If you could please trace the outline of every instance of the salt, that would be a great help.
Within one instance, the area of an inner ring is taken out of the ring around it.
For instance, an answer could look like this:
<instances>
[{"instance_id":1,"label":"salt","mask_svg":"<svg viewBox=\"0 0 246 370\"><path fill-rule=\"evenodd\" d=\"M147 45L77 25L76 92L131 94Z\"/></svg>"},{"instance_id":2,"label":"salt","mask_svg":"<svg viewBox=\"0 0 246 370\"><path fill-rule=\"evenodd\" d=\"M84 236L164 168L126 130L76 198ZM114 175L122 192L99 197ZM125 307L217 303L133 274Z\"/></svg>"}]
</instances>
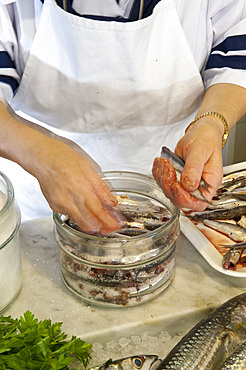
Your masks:
<instances>
[{"instance_id":1,"label":"salt","mask_svg":"<svg viewBox=\"0 0 246 370\"><path fill-rule=\"evenodd\" d=\"M92 357L89 363L88 368L94 367L103 364L110 359L115 360L120 359L126 357L140 355L157 355L160 359L164 359L170 351L179 341L186 332L182 333L179 335L171 336L170 333L163 331L156 335L151 335L145 330L142 334L138 335L134 335L127 337L121 337L121 338L112 340L104 344L100 343L92 343L91 356ZM72 364L71 369L76 367L78 369L84 370L83 365L77 361L74 361Z\"/></svg>"}]
</instances>

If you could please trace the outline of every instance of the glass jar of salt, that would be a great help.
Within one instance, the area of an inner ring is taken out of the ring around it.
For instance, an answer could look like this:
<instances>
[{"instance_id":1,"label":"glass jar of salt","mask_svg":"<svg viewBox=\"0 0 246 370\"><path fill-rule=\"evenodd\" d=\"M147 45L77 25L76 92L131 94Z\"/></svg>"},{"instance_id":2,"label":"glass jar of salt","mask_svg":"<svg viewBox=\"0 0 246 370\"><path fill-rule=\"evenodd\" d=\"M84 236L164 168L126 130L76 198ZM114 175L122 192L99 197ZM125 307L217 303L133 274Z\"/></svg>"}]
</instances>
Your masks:
<instances>
[{"instance_id":1,"label":"glass jar of salt","mask_svg":"<svg viewBox=\"0 0 246 370\"><path fill-rule=\"evenodd\" d=\"M13 186L7 176L0 172L0 267L0 313L10 305L16 298L21 288L22 280L21 256L19 238L19 230L21 218L19 208L15 200Z\"/></svg>"}]
</instances>

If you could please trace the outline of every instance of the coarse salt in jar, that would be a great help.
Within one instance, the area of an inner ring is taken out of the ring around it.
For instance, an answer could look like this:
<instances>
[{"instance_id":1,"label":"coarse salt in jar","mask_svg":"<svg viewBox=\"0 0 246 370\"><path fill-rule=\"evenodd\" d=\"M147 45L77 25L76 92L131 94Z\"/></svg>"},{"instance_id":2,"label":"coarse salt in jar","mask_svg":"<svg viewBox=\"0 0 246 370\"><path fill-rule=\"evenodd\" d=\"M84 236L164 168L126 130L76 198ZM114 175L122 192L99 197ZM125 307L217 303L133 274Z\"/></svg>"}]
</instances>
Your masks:
<instances>
[{"instance_id":1,"label":"coarse salt in jar","mask_svg":"<svg viewBox=\"0 0 246 370\"><path fill-rule=\"evenodd\" d=\"M132 172L106 172L104 180L113 187L113 193L118 197L118 204L115 208L125 217L126 222L123 228L106 237L91 235L83 232L64 215L58 213L54 213L54 231L56 240L59 247L61 272L65 284L71 292L88 304L92 304L103 307L131 307L150 301L163 292L170 284L174 278L176 241L179 235L179 210L165 196L152 177Z\"/></svg>"},{"instance_id":2,"label":"coarse salt in jar","mask_svg":"<svg viewBox=\"0 0 246 370\"><path fill-rule=\"evenodd\" d=\"M0 266L1 264L0 273L0 313L10 305L16 298L21 288L22 280L22 276L21 255L19 239L19 230L21 218L19 208L14 197L14 192L12 184L6 175L0 172Z\"/></svg>"}]
</instances>

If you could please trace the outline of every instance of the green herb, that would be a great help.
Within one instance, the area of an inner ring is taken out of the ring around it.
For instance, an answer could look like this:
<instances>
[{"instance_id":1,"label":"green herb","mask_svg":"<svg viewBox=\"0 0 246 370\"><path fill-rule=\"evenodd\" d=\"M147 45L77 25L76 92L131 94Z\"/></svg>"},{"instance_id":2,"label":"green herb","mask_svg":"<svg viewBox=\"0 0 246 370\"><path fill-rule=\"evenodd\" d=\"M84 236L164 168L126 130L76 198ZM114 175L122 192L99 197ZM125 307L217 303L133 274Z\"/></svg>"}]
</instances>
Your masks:
<instances>
[{"instance_id":1,"label":"green herb","mask_svg":"<svg viewBox=\"0 0 246 370\"><path fill-rule=\"evenodd\" d=\"M62 323L57 323L51 324L51 320L38 321L30 311L26 311L19 319L14 319L10 316L6 317L0 316L0 370L8 370L12 369L17 370L49 370L53 369L58 370L60 369L65 370L69 369L68 365L77 358L86 367L89 361L91 345L74 336L69 341L65 340L67 335L60 330Z\"/></svg>"}]
</instances>

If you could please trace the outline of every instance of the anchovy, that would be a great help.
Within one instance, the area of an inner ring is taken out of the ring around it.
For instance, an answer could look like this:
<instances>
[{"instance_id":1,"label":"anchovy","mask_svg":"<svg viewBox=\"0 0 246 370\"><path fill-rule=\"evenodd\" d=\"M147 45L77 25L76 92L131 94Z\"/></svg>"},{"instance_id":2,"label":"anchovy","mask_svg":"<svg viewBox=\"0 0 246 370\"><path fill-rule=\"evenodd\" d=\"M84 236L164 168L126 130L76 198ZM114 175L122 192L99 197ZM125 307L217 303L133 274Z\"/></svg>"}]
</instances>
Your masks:
<instances>
[{"instance_id":1,"label":"anchovy","mask_svg":"<svg viewBox=\"0 0 246 370\"><path fill-rule=\"evenodd\" d=\"M239 225L221 221L209 220L204 219L206 220L203 220L203 223L207 226L228 236L235 241L240 242L246 241L246 229L245 229Z\"/></svg>"},{"instance_id":2,"label":"anchovy","mask_svg":"<svg viewBox=\"0 0 246 370\"><path fill-rule=\"evenodd\" d=\"M235 218L246 214L246 205L242 205L242 206L235 207L230 209L219 209L207 211L197 212L193 212L192 214L188 215L186 216L195 220L202 220L206 219L213 220L227 220Z\"/></svg>"},{"instance_id":3,"label":"anchovy","mask_svg":"<svg viewBox=\"0 0 246 370\"><path fill-rule=\"evenodd\" d=\"M124 358L119 359L114 361L110 360L103 364L102 365L90 368L89 370L154 370L157 368L161 361L158 357L157 355L139 355L137 356L132 356Z\"/></svg>"},{"instance_id":4,"label":"anchovy","mask_svg":"<svg viewBox=\"0 0 246 370\"><path fill-rule=\"evenodd\" d=\"M125 228L121 229L116 233L114 233L114 235L115 237L117 233L118 234L128 236L130 237L143 235L147 233L148 231L147 229L143 229L132 227L134 228Z\"/></svg>"},{"instance_id":5,"label":"anchovy","mask_svg":"<svg viewBox=\"0 0 246 370\"><path fill-rule=\"evenodd\" d=\"M185 335L181 340L170 352L157 368L157 370L171 369L176 370L205 370L217 369L235 349L241 343L246 339L246 330L245 326L246 314L246 292L233 298L226 302L202 320Z\"/></svg>"},{"instance_id":6,"label":"anchovy","mask_svg":"<svg viewBox=\"0 0 246 370\"><path fill-rule=\"evenodd\" d=\"M230 194L225 193L220 197L218 199L214 199L214 197L212 201L207 207L207 209L211 210L220 209L230 209L241 206L246 205L246 200L241 200L238 198Z\"/></svg>"},{"instance_id":7,"label":"anchovy","mask_svg":"<svg viewBox=\"0 0 246 370\"><path fill-rule=\"evenodd\" d=\"M240 221L239 219L238 224L242 227L246 229L246 217L244 214L242 217L241 215Z\"/></svg>"},{"instance_id":8,"label":"anchovy","mask_svg":"<svg viewBox=\"0 0 246 370\"><path fill-rule=\"evenodd\" d=\"M220 368L219 370L245 370L246 368L246 341L244 341L226 360Z\"/></svg>"},{"instance_id":9,"label":"anchovy","mask_svg":"<svg viewBox=\"0 0 246 370\"><path fill-rule=\"evenodd\" d=\"M223 178L220 186L218 189L219 192L222 191L229 189L231 189L240 186L240 184L245 182L246 180L246 172L245 170L241 170L223 176Z\"/></svg>"},{"instance_id":10,"label":"anchovy","mask_svg":"<svg viewBox=\"0 0 246 370\"><path fill-rule=\"evenodd\" d=\"M230 194L241 200L244 200L245 202L246 198L246 187L242 187L235 189L231 191L230 190Z\"/></svg>"},{"instance_id":11,"label":"anchovy","mask_svg":"<svg viewBox=\"0 0 246 370\"><path fill-rule=\"evenodd\" d=\"M176 173L178 183L180 181L181 173L183 170L185 163L180 157L171 151L171 150L164 146L165 147L162 147L161 157L167 158L169 162L174 168ZM198 199L203 201L207 203L210 203L203 195L199 189L195 189L197 190L190 192L191 195ZM204 179L201 179L199 186L199 188L201 188L207 191L211 188L211 185L207 183Z\"/></svg>"},{"instance_id":12,"label":"anchovy","mask_svg":"<svg viewBox=\"0 0 246 370\"><path fill-rule=\"evenodd\" d=\"M223 256L222 264L225 269L235 271L237 268L237 263L239 262L241 255L242 251L241 247L240 249L235 247L236 248L230 248L228 252Z\"/></svg>"}]
</instances>

